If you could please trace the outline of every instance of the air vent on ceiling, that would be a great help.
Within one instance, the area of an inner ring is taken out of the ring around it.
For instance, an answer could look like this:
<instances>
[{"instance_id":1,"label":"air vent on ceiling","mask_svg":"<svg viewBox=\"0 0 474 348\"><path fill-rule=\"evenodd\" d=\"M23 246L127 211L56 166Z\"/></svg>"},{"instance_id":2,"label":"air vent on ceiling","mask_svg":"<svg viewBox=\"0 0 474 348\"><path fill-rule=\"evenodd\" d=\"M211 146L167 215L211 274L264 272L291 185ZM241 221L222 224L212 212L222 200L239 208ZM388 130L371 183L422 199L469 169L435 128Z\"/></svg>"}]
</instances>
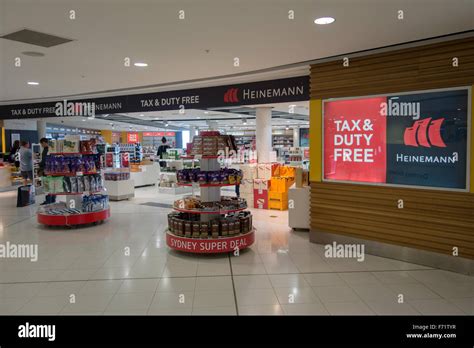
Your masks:
<instances>
[{"instance_id":1,"label":"air vent on ceiling","mask_svg":"<svg viewBox=\"0 0 474 348\"><path fill-rule=\"evenodd\" d=\"M12 33L1 36L1 38L14 41L26 43L43 47L51 47L66 43L73 40L56 36L35 31L27 29L23 29Z\"/></svg>"}]
</instances>

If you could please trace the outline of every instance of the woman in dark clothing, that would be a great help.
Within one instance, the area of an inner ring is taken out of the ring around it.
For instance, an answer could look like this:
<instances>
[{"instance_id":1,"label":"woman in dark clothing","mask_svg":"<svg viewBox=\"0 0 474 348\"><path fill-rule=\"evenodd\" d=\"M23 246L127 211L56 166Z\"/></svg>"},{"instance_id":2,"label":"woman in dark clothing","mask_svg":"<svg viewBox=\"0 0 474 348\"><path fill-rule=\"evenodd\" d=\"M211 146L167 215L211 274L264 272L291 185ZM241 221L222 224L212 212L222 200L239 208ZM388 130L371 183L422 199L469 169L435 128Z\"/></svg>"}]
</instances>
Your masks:
<instances>
[{"instance_id":1,"label":"woman in dark clothing","mask_svg":"<svg viewBox=\"0 0 474 348\"><path fill-rule=\"evenodd\" d=\"M10 163L14 163L17 168L20 166L20 163L16 155L20 148L20 142L19 140L15 140L10 150L9 161Z\"/></svg>"},{"instance_id":2,"label":"woman in dark clothing","mask_svg":"<svg viewBox=\"0 0 474 348\"><path fill-rule=\"evenodd\" d=\"M170 147L170 146L166 144L167 140L166 137L163 137L162 139L162 143L159 147L157 152L157 156L159 159L163 159L162 156ZM160 161L160 167L162 168L166 167L166 162L164 161Z\"/></svg>"}]
</instances>

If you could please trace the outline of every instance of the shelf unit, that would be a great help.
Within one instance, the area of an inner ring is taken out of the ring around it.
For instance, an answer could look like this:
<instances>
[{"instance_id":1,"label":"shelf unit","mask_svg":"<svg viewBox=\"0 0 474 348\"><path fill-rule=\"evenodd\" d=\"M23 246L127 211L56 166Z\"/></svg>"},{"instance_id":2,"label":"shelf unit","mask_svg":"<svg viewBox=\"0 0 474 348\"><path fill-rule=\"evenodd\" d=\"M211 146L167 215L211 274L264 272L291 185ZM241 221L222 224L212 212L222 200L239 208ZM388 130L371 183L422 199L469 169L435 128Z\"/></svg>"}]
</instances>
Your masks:
<instances>
[{"instance_id":1,"label":"shelf unit","mask_svg":"<svg viewBox=\"0 0 474 348\"><path fill-rule=\"evenodd\" d=\"M82 225L102 222L110 217L110 209L107 205L107 208L99 211L76 213L78 214L60 214L62 215L51 214L41 211L37 211L37 219L38 223L48 226L69 226ZM69 192L47 193L48 194L56 196L66 196L66 204L68 208L75 208L82 205L82 196L87 193L93 195L101 192L102 191L90 190L86 190L79 192ZM102 182L105 186L105 182L102 170L98 169L94 172L84 172L50 173L46 173L46 176L50 176L55 177L59 176L78 177L98 174L102 176ZM87 152L82 153L54 153L48 154L48 157L59 156L75 156L100 155L95 153ZM100 159L99 162L103 162Z\"/></svg>"},{"instance_id":2,"label":"shelf unit","mask_svg":"<svg viewBox=\"0 0 474 348\"><path fill-rule=\"evenodd\" d=\"M255 237L255 230L251 225L251 216L249 216L249 231L244 233L234 234L227 236L212 237L207 233L207 237L193 238L186 236L178 236L168 229L166 233L166 241L168 246L172 249L192 253L223 253L234 252L238 249L241 250L248 247L254 243ZM221 186L235 186L235 184L190 184L182 184L182 186L192 186L199 185L200 191L200 198L202 202L221 202ZM230 213L232 211L215 211L211 212L199 210L185 210L178 208L174 208L175 211L191 214L199 214L199 223L208 223L221 218L221 215ZM220 164L216 156L192 156L200 159L200 171L216 171L220 170ZM241 211L247 208L235 209L235 211ZM201 133L202 136L206 136L206 133Z\"/></svg>"}]
</instances>

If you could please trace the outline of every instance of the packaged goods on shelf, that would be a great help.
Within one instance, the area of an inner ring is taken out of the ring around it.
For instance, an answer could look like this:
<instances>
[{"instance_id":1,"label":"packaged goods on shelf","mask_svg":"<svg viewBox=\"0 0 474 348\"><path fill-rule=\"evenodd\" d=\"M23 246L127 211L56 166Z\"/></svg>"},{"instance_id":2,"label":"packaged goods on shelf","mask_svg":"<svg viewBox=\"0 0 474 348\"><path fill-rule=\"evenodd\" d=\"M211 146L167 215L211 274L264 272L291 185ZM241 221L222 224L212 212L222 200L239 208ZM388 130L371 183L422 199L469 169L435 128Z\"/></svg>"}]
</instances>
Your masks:
<instances>
[{"instance_id":1,"label":"packaged goods on shelf","mask_svg":"<svg viewBox=\"0 0 474 348\"><path fill-rule=\"evenodd\" d=\"M79 209L75 208L69 208L67 207L65 202L57 202L59 203L54 203L43 206L38 207L38 213L40 214L55 215L67 215L76 214L80 214L83 212Z\"/></svg>"},{"instance_id":2,"label":"packaged goods on shelf","mask_svg":"<svg viewBox=\"0 0 474 348\"><path fill-rule=\"evenodd\" d=\"M260 179L270 180L272 176L278 176L279 174L279 169L280 165L277 163L259 163L258 165L257 178Z\"/></svg>"},{"instance_id":3,"label":"packaged goods on shelf","mask_svg":"<svg viewBox=\"0 0 474 348\"><path fill-rule=\"evenodd\" d=\"M87 173L93 173L100 170L100 158L98 154L92 154L90 155L75 156L73 155L47 155L45 162L45 170L47 175L63 174L74 174L78 172Z\"/></svg>"},{"instance_id":4,"label":"packaged goods on shelf","mask_svg":"<svg viewBox=\"0 0 474 348\"><path fill-rule=\"evenodd\" d=\"M82 199L82 211L85 212L91 212L100 211L108 208L109 202L109 200L108 195L90 195L88 196L84 196Z\"/></svg>"},{"instance_id":5,"label":"packaged goods on shelf","mask_svg":"<svg viewBox=\"0 0 474 348\"><path fill-rule=\"evenodd\" d=\"M253 195L253 188L254 190L253 184L253 180L247 180L244 174L244 179L241 180L240 187L240 194L247 194L252 193ZM252 199L251 201L253 201Z\"/></svg>"},{"instance_id":6,"label":"packaged goods on shelf","mask_svg":"<svg viewBox=\"0 0 474 348\"><path fill-rule=\"evenodd\" d=\"M104 174L105 180L110 181L118 181L129 180L130 178L130 173L128 172L110 172Z\"/></svg>"},{"instance_id":7,"label":"packaged goods on shelf","mask_svg":"<svg viewBox=\"0 0 474 348\"><path fill-rule=\"evenodd\" d=\"M257 171L257 164L243 164L241 165L240 166L240 170L242 171L244 179L251 180L258 178Z\"/></svg>"},{"instance_id":8,"label":"packaged goods on shelf","mask_svg":"<svg viewBox=\"0 0 474 348\"><path fill-rule=\"evenodd\" d=\"M43 183L44 191L48 193L70 193L93 192L97 192L103 190L103 182L101 174L90 174L92 175L76 176L53 176L43 177Z\"/></svg>"},{"instance_id":9,"label":"packaged goods on shelf","mask_svg":"<svg viewBox=\"0 0 474 348\"><path fill-rule=\"evenodd\" d=\"M242 212L223 215L210 221L199 221L199 215L195 214L171 212L168 216L168 224L170 232L178 236L182 236L192 238L214 238L245 234L252 231L252 215L247 211Z\"/></svg>"},{"instance_id":10,"label":"packaged goods on shelf","mask_svg":"<svg viewBox=\"0 0 474 348\"><path fill-rule=\"evenodd\" d=\"M253 199L254 204L254 208L259 209L268 209L268 190L258 189L254 189L254 194L253 192L254 201Z\"/></svg>"},{"instance_id":11,"label":"packaged goods on shelf","mask_svg":"<svg viewBox=\"0 0 474 348\"><path fill-rule=\"evenodd\" d=\"M193 169L185 169L177 171L177 178L178 182L184 184L188 184L194 182L201 184L239 184L242 179L242 171L230 168L224 168L218 171L202 171L197 168Z\"/></svg>"},{"instance_id":12,"label":"packaged goods on shelf","mask_svg":"<svg viewBox=\"0 0 474 348\"><path fill-rule=\"evenodd\" d=\"M253 182L253 189L256 190L269 190L270 186L270 180L260 179L254 179Z\"/></svg>"},{"instance_id":13,"label":"packaged goods on shelf","mask_svg":"<svg viewBox=\"0 0 474 348\"><path fill-rule=\"evenodd\" d=\"M203 212L215 212L221 210L227 210L246 209L247 205L245 200L234 197L221 197L221 202L202 202L199 196L189 196L174 202L174 207L178 209L189 210L193 210Z\"/></svg>"},{"instance_id":14,"label":"packaged goods on shelf","mask_svg":"<svg viewBox=\"0 0 474 348\"><path fill-rule=\"evenodd\" d=\"M288 189L292 186L294 182L294 178L290 177L273 177L271 180L270 189L271 191L280 192L288 192Z\"/></svg>"},{"instance_id":15,"label":"packaged goods on shelf","mask_svg":"<svg viewBox=\"0 0 474 348\"><path fill-rule=\"evenodd\" d=\"M238 151L235 142L235 138L231 135L222 135L218 132L201 132L200 136L196 136L193 138L191 154L193 155L214 156L218 155L218 152L221 151L231 150Z\"/></svg>"}]
</instances>

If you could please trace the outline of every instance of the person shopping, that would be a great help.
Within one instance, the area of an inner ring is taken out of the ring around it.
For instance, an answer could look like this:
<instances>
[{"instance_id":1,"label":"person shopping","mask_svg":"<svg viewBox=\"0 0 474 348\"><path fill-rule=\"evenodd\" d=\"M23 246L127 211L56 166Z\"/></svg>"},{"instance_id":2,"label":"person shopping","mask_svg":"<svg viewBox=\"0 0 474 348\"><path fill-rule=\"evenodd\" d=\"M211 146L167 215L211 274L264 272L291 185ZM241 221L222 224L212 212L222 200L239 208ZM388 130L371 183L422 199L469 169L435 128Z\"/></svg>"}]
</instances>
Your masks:
<instances>
[{"instance_id":1,"label":"person shopping","mask_svg":"<svg viewBox=\"0 0 474 348\"><path fill-rule=\"evenodd\" d=\"M24 186L28 185L28 183L32 183L33 177L33 169L32 152L28 142L23 140L20 143L19 155L20 169L21 176L23 179Z\"/></svg>"},{"instance_id":2,"label":"person shopping","mask_svg":"<svg viewBox=\"0 0 474 348\"><path fill-rule=\"evenodd\" d=\"M163 159L163 154L167 152L167 148L168 149L171 147L165 143L167 143L167 141L166 137L163 137L162 139L162 143L159 147L157 152L157 156L159 159ZM166 166L166 161L160 161L160 166L161 168L165 168Z\"/></svg>"},{"instance_id":3,"label":"person shopping","mask_svg":"<svg viewBox=\"0 0 474 348\"><path fill-rule=\"evenodd\" d=\"M41 139L40 140L40 144L43 149L42 152L41 156L41 160L39 164L39 173L40 177L45 175L45 170L46 158L48 154L49 150L48 138L43 138ZM56 197L55 195L47 194L45 198L45 201L40 205L50 204L55 202L56 201Z\"/></svg>"}]
</instances>

